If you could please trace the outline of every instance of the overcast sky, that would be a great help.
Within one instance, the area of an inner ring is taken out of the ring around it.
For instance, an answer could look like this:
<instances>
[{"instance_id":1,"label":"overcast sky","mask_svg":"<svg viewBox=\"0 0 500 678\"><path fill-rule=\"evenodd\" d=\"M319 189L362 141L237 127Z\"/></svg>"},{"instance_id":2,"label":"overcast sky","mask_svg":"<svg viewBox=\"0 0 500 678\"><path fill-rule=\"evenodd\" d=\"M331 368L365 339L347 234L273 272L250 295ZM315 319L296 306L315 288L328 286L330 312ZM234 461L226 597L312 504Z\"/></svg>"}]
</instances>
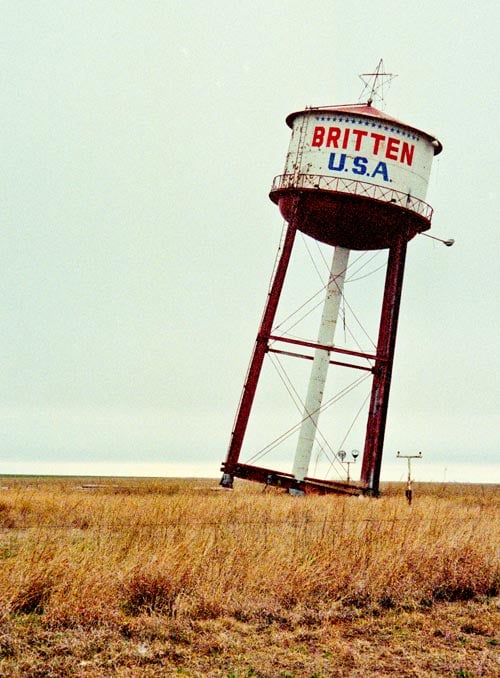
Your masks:
<instances>
[{"instance_id":1,"label":"overcast sky","mask_svg":"<svg viewBox=\"0 0 500 678\"><path fill-rule=\"evenodd\" d=\"M283 222L268 194L273 177L282 172L289 139L286 115L305 106L357 103L363 86L357 74L373 70L382 57L387 70L399 74L385 94L384 111L441 139L444 150L434 163L427 199L435 209L431 234L457 240L451 249L419 235L409 246L381 480L404 478L407 469L394 453L423 451L424 459L415 463L416 479L499 482L497 347L498 343L499 59L500 4L496 1L439 0L358 2L253 0L29 1L1 1L0 324L1 349L0 472L219 476L262 310ZM259 450L273 426L293 426L299 417L293 406L286 415L287 396L275 395L273 371L266 368L253 423L241 460ZM309 285L322 286L301 238L284 303L302 304ZM373 315L373 292L379 290L383 253L362 271L373 275L345 289L361 314ZM319 424L340 443L351 416L325 412ZM354 426L345 449L363 446L364 421ZM283 470L291 470L294 442L278 458ZM367 392L367 385L351 406L357 411Z\"/></svg>"}]
</instances>

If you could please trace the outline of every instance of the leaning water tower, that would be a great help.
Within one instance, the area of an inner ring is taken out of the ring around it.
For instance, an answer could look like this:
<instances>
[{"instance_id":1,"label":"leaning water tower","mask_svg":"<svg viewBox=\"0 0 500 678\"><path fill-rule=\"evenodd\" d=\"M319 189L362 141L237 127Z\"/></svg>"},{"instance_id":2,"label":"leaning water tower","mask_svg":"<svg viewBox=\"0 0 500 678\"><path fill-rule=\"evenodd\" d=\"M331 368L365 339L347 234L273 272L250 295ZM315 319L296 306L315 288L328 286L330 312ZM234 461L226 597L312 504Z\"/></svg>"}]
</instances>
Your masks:
<instances>
[{"instance_id":1,"label":"leaning water tower","mask_svg":"<svg viewBox=\"0 0 500 678\"><path fill-rule=\"evenodd\" d=\"M431 135L390 116L372 106L373 91L367 103L307 108L289 115L285 120L291 131L291 139L283 174L274 179L270 194L288 225L270 288L236 416L226 460L222 465L222 486L231 488L236 477L282 487L294 494L339 492L351 494L378 494L386 422L407 243L416 235L430 228L432 209L425 201L432 160L442 149L441 143ZM280 341L289 349L299 346L313 350L311 372L291 474L239 462L240 455L264 360ZM371 361L372 382L360 482L350 483L319 480L309 476L309 467L329 364L358 368L352 361L364 357ZM331 268L317 341L305 341L273 335L273 325L297 230L334 248ZM376 352L371 354L340 348L333 342L350 250L374 250L389 249Z\"/></svg>"}]
</instances>

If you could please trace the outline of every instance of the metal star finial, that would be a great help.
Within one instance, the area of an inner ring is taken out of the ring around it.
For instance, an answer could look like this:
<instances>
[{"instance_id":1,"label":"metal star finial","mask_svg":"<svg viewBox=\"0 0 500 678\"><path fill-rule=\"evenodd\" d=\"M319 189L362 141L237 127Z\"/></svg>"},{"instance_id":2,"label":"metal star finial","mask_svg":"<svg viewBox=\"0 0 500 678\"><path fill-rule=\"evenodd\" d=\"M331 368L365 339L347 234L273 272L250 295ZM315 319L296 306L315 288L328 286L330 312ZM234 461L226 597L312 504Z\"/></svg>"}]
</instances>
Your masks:
<instances>
[{"instance_id":1,"label":"metal star finial","mask_svg":"<svg viewBox=\"0 0 500 678\"><path fill-rule=\"evenodd\" d=\"M367 103L370 107L376 98L382 105L384 102L384 86L388 85L393 79L397 77L397 74L385 73L384 70L383 60L381 58L375 71L376 72L359 74L359 78L363 81L364 87L358 100L363 100L368 89L369 95Z\"/></svg>"}]
</instances>

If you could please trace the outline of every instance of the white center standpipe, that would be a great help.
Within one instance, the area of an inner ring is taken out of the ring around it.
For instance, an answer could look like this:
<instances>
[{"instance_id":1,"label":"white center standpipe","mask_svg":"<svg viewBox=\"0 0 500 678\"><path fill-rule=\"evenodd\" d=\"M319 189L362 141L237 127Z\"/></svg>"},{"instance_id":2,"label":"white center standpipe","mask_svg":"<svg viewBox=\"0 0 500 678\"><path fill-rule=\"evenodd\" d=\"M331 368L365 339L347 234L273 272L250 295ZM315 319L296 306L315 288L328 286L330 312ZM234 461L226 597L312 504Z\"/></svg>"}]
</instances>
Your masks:
<instances>
[{"instance_id":1,"label":"white center standpipe","mask_svg":"<svg viewBox=\"0 0 500 678\"><path fill-rule=\"evenodd\" d=\"M321 349L316 349L314 355L302 422L292 472L294 477L298 480L302 480L307 476L311 456L316 434L317 426L329 364L330 357L329 352ZM322 345L333 346L340 305L350 250L342 247L335 247L317 343ZM303 491L291 489L290 494L303 494Z\"/></svg>"}]
</instances>

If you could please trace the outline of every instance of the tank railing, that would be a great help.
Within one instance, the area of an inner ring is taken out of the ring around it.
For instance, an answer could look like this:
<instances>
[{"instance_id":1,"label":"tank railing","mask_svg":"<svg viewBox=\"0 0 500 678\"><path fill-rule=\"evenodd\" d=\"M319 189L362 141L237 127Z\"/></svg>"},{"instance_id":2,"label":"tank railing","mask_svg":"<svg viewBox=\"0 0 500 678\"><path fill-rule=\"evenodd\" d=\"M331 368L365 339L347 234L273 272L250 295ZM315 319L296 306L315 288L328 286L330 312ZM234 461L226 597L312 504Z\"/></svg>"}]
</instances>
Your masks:
<instances>
[{"instance_id":1,"label":"tank railing","mask_svg":"<svg viewBox=\"0 0 500 678\"><path fill-rule=\"evenodd\" d=\"M431 221L433 210L430 205L406 193L366 182L322 175L296 174L285 174L274 177L271 192L286 189L315 189L361 196L382 202L394 204L414 212Z\"/></svg>"}]
</instances>

